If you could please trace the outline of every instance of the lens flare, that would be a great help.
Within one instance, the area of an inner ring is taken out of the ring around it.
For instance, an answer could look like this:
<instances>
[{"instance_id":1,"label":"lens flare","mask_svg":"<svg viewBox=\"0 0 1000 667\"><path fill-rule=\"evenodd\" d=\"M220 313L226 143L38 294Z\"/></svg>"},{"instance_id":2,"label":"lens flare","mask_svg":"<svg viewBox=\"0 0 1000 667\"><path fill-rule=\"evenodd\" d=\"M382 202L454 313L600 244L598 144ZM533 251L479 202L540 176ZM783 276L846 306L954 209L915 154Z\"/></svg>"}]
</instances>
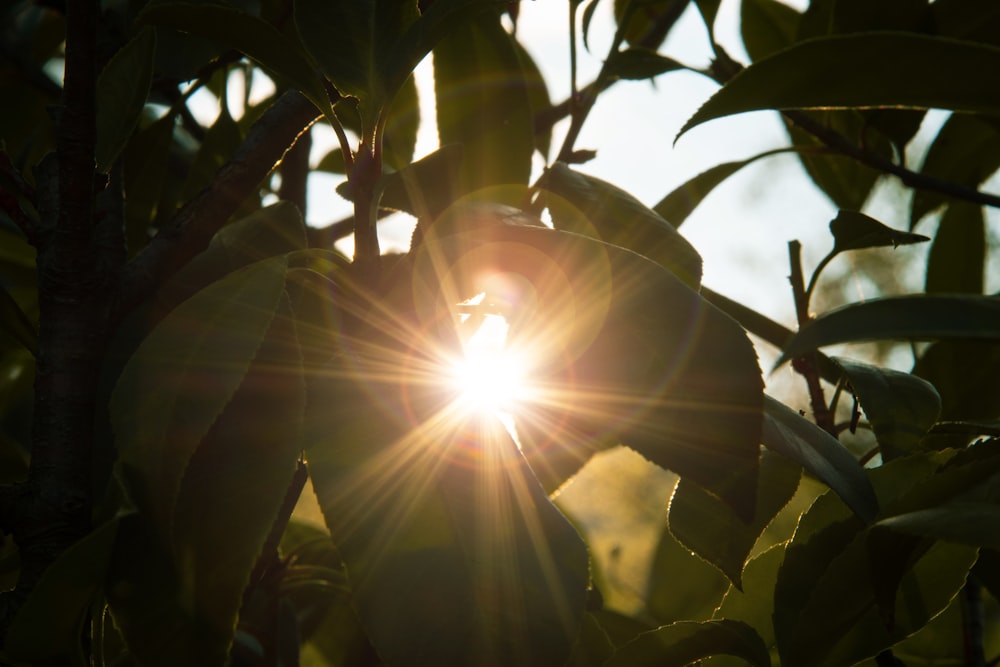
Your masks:
<instances>
[{"instance_id":1,"label":"lens flare","mask_svg":"<svg viewBox=\"0 0 1000 667\"><path fill-rule=\"evenodd\" d=\"M465 412L487 415L499 415L512 412L519 402L528 398L527 365L524 356L505 346L508 326L504 318L498 315L486 315L477 329L463 342L464 356L453 364L449 372L449 381L456 394L456 405Z\"/></svg>"}]
</instances>

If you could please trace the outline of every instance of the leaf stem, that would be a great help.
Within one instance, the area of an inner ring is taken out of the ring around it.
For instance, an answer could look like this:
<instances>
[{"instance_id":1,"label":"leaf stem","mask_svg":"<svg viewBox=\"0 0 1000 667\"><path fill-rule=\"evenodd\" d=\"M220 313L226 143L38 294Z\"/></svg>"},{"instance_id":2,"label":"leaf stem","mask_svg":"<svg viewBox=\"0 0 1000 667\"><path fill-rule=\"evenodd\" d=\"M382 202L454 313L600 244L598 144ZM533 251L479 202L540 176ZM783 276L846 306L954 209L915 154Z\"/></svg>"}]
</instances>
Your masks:
<instances>
[{"instance_id":1,"label":"leaf stem","mask_svg":"<svg viewBox=\"0 0 1000 667\"><path fill-rule=\"evenodd\" d=\"M576 91L575 78L575 71L571 72L572 82L572 90L567 109L571 119L570 126L558 155L557 161L571 162L574 147L586 119L593 107L600 93L607 89L616 80L608 75L609 64L625 40L626 29L639 4L638 0L631 0L626 6L609 49L608 54L595 80L580 91ZM642 47L654 48L658 45L647 43L655 40L657 35L665 34L679 18L689 1L683 0L674 4L671 11L665 11L658 19L655 25L651 26L639 42ZM571 8L571 19L574 23L572 33L571 54L571 66L575 64L575 11Z\"/></svg>"},{"instance_id":2,"label":"leaf stem","mask_svg":"<svg viewBox=\"0 0 1000 667\"><path fill-rule=\"evenodd\" d=\"M808 353L792 361L793 368L805 378L810 398L815 423L836 438L836 429L831 412L827 406L820 379L816 354ZM797 241L790 241L788 245L791 274L789 278L791 282L798 324L800 329L811 321L801 265L801 244Z\"/></svg>"},{"instance_id":3,"label":"leaf stem","mask_svg":"<svg viewBox=\"0 0 1000 667\"><path fill-rule=\"evenodd\" d=\"M803 297L805 310L808 312L813 292L821 272L840 251L836 249L832 249L818 264L812 274L808 285L805 290Z\"/></svg>"}]
</instances>

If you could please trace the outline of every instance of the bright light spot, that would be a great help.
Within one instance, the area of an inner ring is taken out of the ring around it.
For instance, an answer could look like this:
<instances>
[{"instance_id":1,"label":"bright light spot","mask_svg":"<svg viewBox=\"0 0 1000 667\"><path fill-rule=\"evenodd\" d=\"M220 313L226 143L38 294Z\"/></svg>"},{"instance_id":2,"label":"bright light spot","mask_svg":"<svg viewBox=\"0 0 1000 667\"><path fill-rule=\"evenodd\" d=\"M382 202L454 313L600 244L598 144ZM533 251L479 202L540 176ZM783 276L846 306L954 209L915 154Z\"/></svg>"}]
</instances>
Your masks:
<instances>
[{"instance_id":1,"label":"bright light spot","mask_svg":"<svg viewBox=\"0 0 1000 667\"><path fill-rule=\"evenodd\" d=\"M450 380L457 393L457 403L464 410L477 413L502 415L502 413L513 411L519 401L526 399L528 395L527 378L527 367L524 357L505 347L508 326L503 317L498 315L485 315L481 324L464 342L464 357L451 368Z\"/></svg>"}]
</instances>

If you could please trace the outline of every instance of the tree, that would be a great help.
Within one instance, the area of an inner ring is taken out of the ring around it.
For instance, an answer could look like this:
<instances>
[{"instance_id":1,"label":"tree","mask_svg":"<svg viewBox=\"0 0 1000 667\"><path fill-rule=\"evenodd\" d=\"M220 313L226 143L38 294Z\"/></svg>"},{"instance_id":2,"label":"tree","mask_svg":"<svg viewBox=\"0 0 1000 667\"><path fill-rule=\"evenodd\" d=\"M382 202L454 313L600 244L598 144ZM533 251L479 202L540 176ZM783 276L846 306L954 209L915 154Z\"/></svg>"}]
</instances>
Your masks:
<instances>
[{"instance_id":1,"label":"tree","mask_svg":"<svg viewBox=\"0 0 1000 667\"><path fill-rule=\"evenodd\" d=\"M0 526L4 531L3 660L14 664L572 664L851 665L985 664L998 650L1000 497L1000 301L982 291L988 243L983 209L1000 201L978 187L997 169L1000 103L986 73L1000 70L996 9L991 2L902 0L883 3L813 1L802 13L775 0L741 0L742 39L751 61L741 65L714 40L718 0L616 0L616 33L597 78L556 104L515 31L519 4L486 0L380 2L102 3L5 4L0 220L2 467ZM717 184L756 159L719 164L647 207L624 190L588 175L577 137L592 107L620 79L654 79L688 67L658 51L689 3L703 18L715 58L705 74L721 85L682 129L749 110L779 109L802 167L840 210L830 225L834 248L806 280L798 241L788 244L797 331L701 286L701 257L676 229ZM640 453L670 501L639 606L627 612L614 603L613 556L595 550L591 528L559 492L614 452ZM814 317L809 306L822 270L840 253L930 241L911 227L941 208L920 294L849 303ZM333 127L339 143L317 167L343 174L353 217L320 230L303 224L311 133L316 122ZM416 94L411 72L428 55L433 58L440 150L414 162ZM804 378L811 416L767 396L750 332ZM826 345L871 340L910 340L916 361L911 373L822 353ZM913 191L910 231L893 229L860 211L879 178L896 178ZM416 219L409 252L382 254L378 223L391 210ZM951 111L919 166L906 156L926 109ZM278 92L260 103L235 105L226 82L237 76L272 79ZM573 60L587 37L598 1L569 0ZM188 105L198 89L215 95L222 111L212 123L199 122ZM305 487L314 489L323 526L292 516ZM554 123L570 119L560 149L552 149ZM353 260L332 246L353 234ZM47 73L65 61L61 86ZM536 152L547 166L532 177Z\"/></svg>"}]
</instances>

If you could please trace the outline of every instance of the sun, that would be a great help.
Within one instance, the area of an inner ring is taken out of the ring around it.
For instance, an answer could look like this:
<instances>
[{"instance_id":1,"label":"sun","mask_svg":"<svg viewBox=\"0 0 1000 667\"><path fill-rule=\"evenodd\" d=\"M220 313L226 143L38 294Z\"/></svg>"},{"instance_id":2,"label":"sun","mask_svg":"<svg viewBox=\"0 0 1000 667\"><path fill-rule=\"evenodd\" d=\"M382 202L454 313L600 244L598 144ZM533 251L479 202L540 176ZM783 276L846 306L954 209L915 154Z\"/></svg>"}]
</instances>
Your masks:
<instances>
[{"instance_id":1,"label":"sun","mask_svg":"<svg viewBox=\"0 0 1000 667\"><path fill-rule=\"evenodd\" d=\"M451 364L448 373L448 382L456 394L455 403L463 412L484 415L501 415L513 413L519 404L530 397L528 378L528 360L524 354L510 348L507 344L508 325L502 315L488 314L481 317L481 323L463 342L463 356Z\"/></svg>"}]
</instances>

